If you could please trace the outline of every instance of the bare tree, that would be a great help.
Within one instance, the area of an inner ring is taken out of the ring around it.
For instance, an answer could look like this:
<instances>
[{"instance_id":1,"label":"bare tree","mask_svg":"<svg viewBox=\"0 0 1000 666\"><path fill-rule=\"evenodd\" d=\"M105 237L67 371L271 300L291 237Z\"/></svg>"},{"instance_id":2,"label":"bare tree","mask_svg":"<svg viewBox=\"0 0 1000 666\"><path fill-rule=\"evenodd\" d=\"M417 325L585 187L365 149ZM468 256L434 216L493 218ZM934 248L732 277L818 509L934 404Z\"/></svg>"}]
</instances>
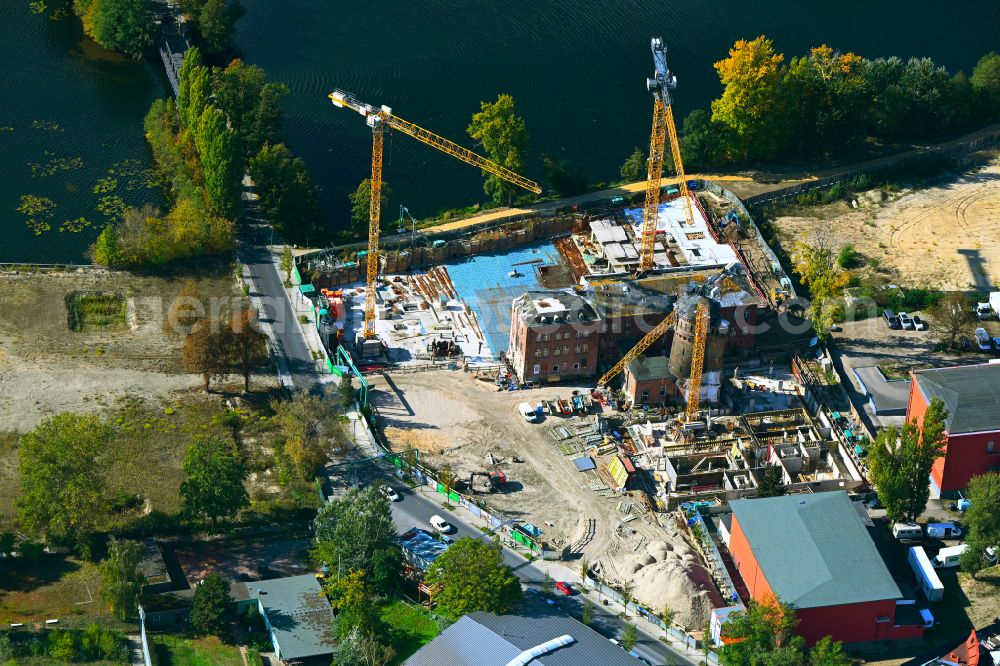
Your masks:
<instances>
[{"instance_id":1,"label":"bare tree","mask_svg":"<svg viewBox=\"0 0 1000 666\"><path fill-rule=\"evenodd\" d=\"M189 336L185 339L182 355L184 367L189 372L200 374L203 378L204 390L209 391L210 381L225 376L228 372L228 356L225 336L220 332L218 323L208 319L202 319L195 324Z\"/></svg>"},{"instance_id":2,"label":"bare tree","mask_svg":"<svg viewBox=\"0 0 1000 666\"><path fill-rule=\"evenodd\" d=\"M950 349L954 349L959 336L971 334L976 321L971 301L962 293L950 293L941 298L930 310L933 328L937 331L941 343Z\"/></svg>"}]
</instances>

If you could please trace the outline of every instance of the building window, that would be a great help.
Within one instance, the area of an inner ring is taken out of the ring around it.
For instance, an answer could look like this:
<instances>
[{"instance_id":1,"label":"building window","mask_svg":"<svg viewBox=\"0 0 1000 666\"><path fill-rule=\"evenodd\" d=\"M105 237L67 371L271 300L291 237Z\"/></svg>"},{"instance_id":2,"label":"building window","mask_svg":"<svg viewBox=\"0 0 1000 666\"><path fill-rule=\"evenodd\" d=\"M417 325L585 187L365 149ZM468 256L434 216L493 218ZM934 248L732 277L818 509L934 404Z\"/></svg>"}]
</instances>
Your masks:
<instances>
[{"instance_id":1,"label":"building window","mask_svg":"<svg viewBox=\"0 0 1000 666\"><path fill-rule=\"evenodd\" d=\"M644 390L643 392L642 390L640 401L644 402L648 401L649 397L649 392L648 390Z\"/></svg>"},{"instance_id":2,"label":"building window","mask_svg":"<svg viewBox=\"0 0 1000 666\"><path fill-rule=\"evenodd\" d=\"M543 341L548 342L550 338L550 336L548 333L544 333L546 334L543 334Z\"/></svg>"},{"instance_id":3,"label":"building window","mask_svg":"<svg viewBox=\"0 0 1000 666\"><path fill-rule=\"evenodd\" d=\"M568 355L569 351L569 347L566 345L565 344L562 348L562 354L564 355Z\"/></svg>"},{"instance_id":4,"label":"building window","mask_svg":"<svg viewBox=\"0 0 1000 666\"><path fill-rule=\"evenodd\" d=\"M539 333L537 334L536 335L536 342L541 342L542 340L542 335L543 334Z\"/></svg>"},{"instance_id":5,"label":"building window","mask_svg":"<svg viewBox=\"0 0 1000 666\"><path fill-rule=\"evenodd\" d=\"M542 352L540 349L536 349L534 354L535 358L539 358L542 356Z\"/></svg>"},{"instance_id":6,"label":"building window","mask_svg":"<svg viewBox=\"0 0 1000 666\"><path fill-rule=\"evenodd\" d=\"M582 350L585 354L589 349L589 345L588 343L584 343L582 346Z\"/></svg>"},{"instance_id":7,"label":"building window","mask_svg":"<svg viewBox=\"0 0 1000 666\"><path fill-rule=\"evenodd\" d=\"M581 350L581 347L578 343L574 348L575 353L579 354Z\"/></svg>"},{"instance_id":8,"label":"building window","mask_svg":"<svg viewBox=\"0 0 1000 666\"><path fill-rule=\"evenodd\" d=\"M575 370L579 370L580 369L580 365L579 363L575 363L573 366L574 371Z\"/></svg>"},{"instance_id":9,"label":"building window","mask_svg":"<svg viewBox=\"0 0 1000 666\"><path fill-rule=\"evenodd\" d=\"M560 365L558 364L553 364L552 368L552 372L555 373L559 372L560 368Z\"/></svg>"},{"instance_id":10,"label":"building window","mask_svg":"<svg viewBox=\"0 0 1000 666\"><path fill-rule=\"evenodd\" d=\"M666 396L667 390L666 392L666 387L665 385L661 385L659 389L659 394L662 398L662 396Z\"/></svg>"},{"instance_id":11,"label":"building window","mask_svg":"<svg viewBox=\"0 0 1000 666\"><path fill-rule=\"evenodd\" d=\"M549 350L546 348L542 350L542 353L543 357L548 357Z\"/></svg>"},{"instance_id":12,"label":"building window","mask_svg":"<svg viewBox=\"0 0 1000 666\"><path fill-rule=\"evenodd\" d=\"M987 443L987 453L991 454L996 453L995 443L994 441L990 441L988 442Z\"/></svg>"},{"instance_id":13,"label":"building window","mask_svg":"<svg viewBox=\"0 0 1000 666\"><path fill-rule=\"evenodd\" d=\"M587 367L587 359L584 357L579 360L579 365L582 369Z\"/></svg>"},{"instance_id":14,"label":"building window","mask_svg":"<svg viewBox=\"0 0 1000 666\"><path fill-rule=\"evenodd\" d=\"M541 372L541 367L538 363L533 366L533 374L538 376Z\"/></svg>"},{"instance_id":15,"label":"building window","mask_svg":"<svg viewBox=\"0 0 1000 666\"><path fill-rule=\"evenodd\" d=\"M624 323L624 334L628 336L631 332L631 322L627 319Z\"/></svg>"}]
</instances>

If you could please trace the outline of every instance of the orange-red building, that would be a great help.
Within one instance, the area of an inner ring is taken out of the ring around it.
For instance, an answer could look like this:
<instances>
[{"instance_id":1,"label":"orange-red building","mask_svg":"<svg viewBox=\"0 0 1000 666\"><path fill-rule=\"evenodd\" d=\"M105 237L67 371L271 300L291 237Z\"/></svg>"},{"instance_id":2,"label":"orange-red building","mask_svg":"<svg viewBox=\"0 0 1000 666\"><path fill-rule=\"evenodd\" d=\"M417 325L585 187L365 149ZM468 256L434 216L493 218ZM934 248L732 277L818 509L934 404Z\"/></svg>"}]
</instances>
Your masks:
<instances>
[{"instance_id":1,"label":"orange-red building","mask_svg":"<svg viewBox=\"0 0 1000 666\"><path fill-rule=\"evenodd\" d=\"M931 474L931 484L937 494L948 496L966 488L971 478L989 471L1000 469L1000 364L982 364L978 365L927 369L913 372L907 411L908 420L915 420L922 425L923 417L933 398L941 399L949 413L945 422L946 442L943 455L934 464Z\"/></svg>"},{"instance_id":2,"label":"orange-red building","mask_svg":"<svg viewBox=\"0 0 1000 666\"><path fill-rule=\"evenodd\" d=\"M845 642L860 642L921 637L927 622L912 601L905 600L875 546L859 514L845 491L732 501L730 505L733 513L728 546L732 557L751 597L758 602L776 598L792 607L798 616L798 632L811 644L827 635Z\"/></svg>"}]
</instances>

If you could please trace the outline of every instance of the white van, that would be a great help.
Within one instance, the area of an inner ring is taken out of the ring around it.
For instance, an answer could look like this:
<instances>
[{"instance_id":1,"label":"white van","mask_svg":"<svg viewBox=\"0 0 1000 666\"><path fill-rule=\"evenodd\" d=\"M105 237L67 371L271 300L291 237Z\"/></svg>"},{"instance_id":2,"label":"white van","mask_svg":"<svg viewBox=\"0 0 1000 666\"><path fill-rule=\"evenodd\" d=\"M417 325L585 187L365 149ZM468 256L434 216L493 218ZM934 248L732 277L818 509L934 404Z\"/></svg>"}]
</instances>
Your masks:
<instances>
[{"instance_id":1,"label":"white van","mask_svg":"<svg viewBox=\"0 0 1000 666\"><path fill-rule=\"evenodd\" d=\"M534 422L536 419L536 409L526 402L523 402L518 405L518 411L523 418L528 422Z\"/></svg>"},{"instance_id":2,"label":"white van","mask_svg":"<svg viewBox=\"0 0 1000 666\"><path fill-rule=\"evenodd\" d=\"M931 561L935 568L948 568L960 565L961 556L967 548L967 544L943 548L937 553Z\"/></svg>"},{"instance_id":3,"label":"white van","mask_svg":"<svg viewBox=\"0 0 1000 666\"><path fill-rule=\"evenodd\" d=\"M893 536L899 540L919 540L923 539L923 531L920 525L916 523L894 523L892 530Z\"/></svg>"},{"instance_id":4,"label":"white van","mask_svg":"<svg viewBox=\"0 0 1000 666\"><path fill-rule=\"evenodd\" d=\"M930 538L945 539L958 539L962 534L962 530L955 523L931 523L927 525L927 536Z\"/></svg>"}]
</instances>

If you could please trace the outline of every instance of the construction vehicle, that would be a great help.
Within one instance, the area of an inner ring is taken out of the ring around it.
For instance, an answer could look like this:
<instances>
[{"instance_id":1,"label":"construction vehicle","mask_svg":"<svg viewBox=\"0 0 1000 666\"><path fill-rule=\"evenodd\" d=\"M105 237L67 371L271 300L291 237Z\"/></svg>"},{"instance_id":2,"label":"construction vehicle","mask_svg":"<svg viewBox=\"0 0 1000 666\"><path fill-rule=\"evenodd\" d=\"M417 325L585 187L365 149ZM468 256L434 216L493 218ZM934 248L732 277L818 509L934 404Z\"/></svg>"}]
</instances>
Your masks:
<instances>
[{"instance_id":1,"label":"construction vehicle","mask_svg":"<svg viewBox=\"0 0 1000 666\"><path fill-rule=\"evenodd\" d=\"M475 483L476 476L485 477L481 486L483 492L497 492L502 489L507 482L505 474L500 469L495 469L487 472L480 472L474 471L470 473L469 484L469 490L474 493L478 490Z\"/></svg>"},{"instance_id":2,"label":"construction vehicle","mask_svg":"<svg viewBox=\"0 0 1000 666\"><path fill-rule=\"evenodd\" d=\"M359 100L351 94L336 88L329 96L332 103L339 108L348 108L357 112L364 117L367 124L372 128L373 138L370 205L369 243L366 258L367 265L365 315L363 334L364 340L375 338L376 300L376 289L379 267L379 248L381 213L382 161L384 136L386 129L397 130L453 157L534 193L541 194L542 190L538 184L518 174L447 139L394 115L391 108L384 105L378 108Z\"/></svg>"},{"instance_id":3,"label":"construction vehicle","mask_svg":"<svg viewBox=\"0 0 1000 666\"><path fill-rule=\"evenodd\" d=\"M677 87L676 77L669 70L666 60L666 46L661 37L652 37L651 44L655 71L653 77L647 79L646 88L654 96L654 106L643 220L639 272L644 273L652 270L661 191L661 182L666 140L669 136L673 162L678 179L678 190L682 200L687 224L694 227L694 220L688 184L683 167L679 142L672 111L672 102L669 91Z\"/></svg>"}]
</instances>

